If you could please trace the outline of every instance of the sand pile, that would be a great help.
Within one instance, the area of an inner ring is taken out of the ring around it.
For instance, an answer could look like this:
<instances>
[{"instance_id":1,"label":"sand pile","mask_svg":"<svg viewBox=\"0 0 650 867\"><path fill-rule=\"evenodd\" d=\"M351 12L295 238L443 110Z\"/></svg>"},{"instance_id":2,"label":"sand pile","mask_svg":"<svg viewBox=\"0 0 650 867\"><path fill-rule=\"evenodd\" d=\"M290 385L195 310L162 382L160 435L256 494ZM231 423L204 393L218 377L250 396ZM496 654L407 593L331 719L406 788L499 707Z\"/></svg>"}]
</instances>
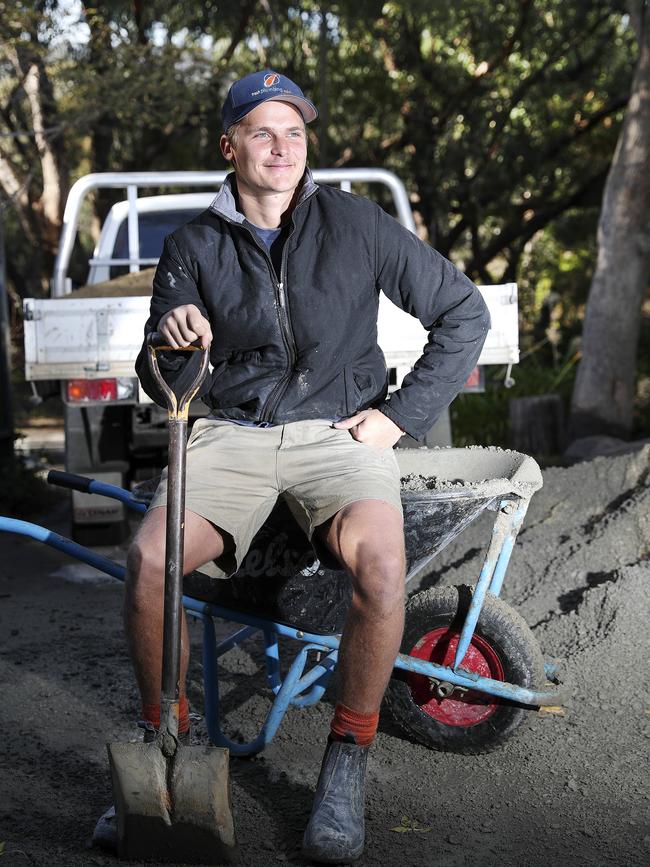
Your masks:
<instances>
[{"instance_id":1,"label":"sand pile","mask_svg":"<svg viewBox=\"0 0 650 867\"><path fill-rule=\"evenodd\" d=\"M73 299L84 298L151 296L153 279L155 272L155 268L148 268L138 272L125 274L108 281L94 284L88 284L80 287L64 297Z\"/></svg>"},{"instance_id":2,"label":"sand pile","mask_svg":"<svg viewBox=\"0 0 650 867\"><path fill-rule=\"evenodd\" d=\"M517 867L521 864L638 865L647 863L650 835L647 823L649 793L645 762L650 678L646 664L650 647L648 624L650 577L650 447L636 453L543 472L544 486L534 494L506 576L503 597L528 621L547 659L558 660L569 699L558 714L536 714L501 750L478 758L431 752L384 737L375 768L381 797L371 803L371 835L380 858L366 863L415 865L480 863L489 867ZM475 583L480 572L495 513L485 511L437 556L420 586ZM458 472L436 466L452 453L420 456L415 452L406 459L415 465L407 469L410 490L450 492L465 477L468 465L462 455ZM420 842L405 834L398 844L381 827L386 794L397 816L427 816L429 825L441 832L434 841ZM504 467L501 482L520 468L514 453L500 452L488 456L488 461ZM484 455L470 454L472 483L486 482ZM322 592L328 581L328 571L321 571L312 586ZM524 464L524 483L535 484L530 465ZM300 717L300 733L304 738L306 715ZM299 781L302 768L288 772ZM461 825L462 833L448 831Z\"/></svg>"}]
</instances>

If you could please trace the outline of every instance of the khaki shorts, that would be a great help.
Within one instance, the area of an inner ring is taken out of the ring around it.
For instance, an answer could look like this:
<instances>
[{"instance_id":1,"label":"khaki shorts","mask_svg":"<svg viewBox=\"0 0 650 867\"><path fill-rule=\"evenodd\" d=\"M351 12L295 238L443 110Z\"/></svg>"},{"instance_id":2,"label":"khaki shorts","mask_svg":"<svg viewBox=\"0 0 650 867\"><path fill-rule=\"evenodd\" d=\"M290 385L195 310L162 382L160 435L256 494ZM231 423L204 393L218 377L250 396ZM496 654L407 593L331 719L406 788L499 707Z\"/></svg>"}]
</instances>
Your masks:
<instances>
[{"instance_id":1,"label":"khaki shorts","mask_svg":"<svg viewBox=\"0 0 650 867\"><path fill-rule=\"evenodd\" d=\"M317 540L312 538L315 529L351 503L366 499L377 499L388 502L401 513L400 473L393 449L379 450L354 440L349 431L333 428L329 420L306 420L265 428L244 426L228 421L203 418L196 421L188 441L187 454L185 507L231 534L236 549L200 568L202 573L219 578L229 577L240 567L254 537L269 515L279 495L283 495L298 523L318 550ZM149 508L166 506L166 469Z\"/></svg>"}]
</instances>

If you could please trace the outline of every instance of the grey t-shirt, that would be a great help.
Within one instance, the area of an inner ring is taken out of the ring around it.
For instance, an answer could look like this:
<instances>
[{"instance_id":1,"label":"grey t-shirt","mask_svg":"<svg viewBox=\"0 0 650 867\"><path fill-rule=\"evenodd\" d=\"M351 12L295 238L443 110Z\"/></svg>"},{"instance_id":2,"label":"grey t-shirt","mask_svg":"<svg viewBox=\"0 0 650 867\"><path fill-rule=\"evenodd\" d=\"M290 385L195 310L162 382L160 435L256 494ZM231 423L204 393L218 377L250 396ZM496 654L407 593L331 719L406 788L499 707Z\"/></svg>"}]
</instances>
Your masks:
<instances>
[{"instance_id":1,"label":"grey t-shirt","mask_svg":"<svg viewBox=\"0 0 650 867\"><path fill-rule=\"evenodd\" d=\"M249 223L269 251L270 255L278 280L280 279L281 269L282 252L286 238L286 227L280 227L272 229L259 227L254 224Z\"/></svg>"}]
</instances>

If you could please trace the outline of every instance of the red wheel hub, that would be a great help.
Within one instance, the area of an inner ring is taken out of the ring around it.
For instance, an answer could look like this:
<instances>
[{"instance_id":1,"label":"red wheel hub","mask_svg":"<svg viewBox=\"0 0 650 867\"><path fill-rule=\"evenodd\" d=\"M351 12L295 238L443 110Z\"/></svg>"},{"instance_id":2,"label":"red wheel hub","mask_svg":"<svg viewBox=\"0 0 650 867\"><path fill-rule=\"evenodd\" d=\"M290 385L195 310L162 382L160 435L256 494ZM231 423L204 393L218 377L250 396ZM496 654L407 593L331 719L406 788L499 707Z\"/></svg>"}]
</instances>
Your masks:
<instances>
[{"instance_id":1,"label":"red wheel hub","mask_svg":"<svg viewBox=\"0 0 650 867\"><path fill-rule=\"evenodd\" d=\"M440 697L436 684L424 675L409 673L406 678L413 700L425 714L442 723L451 726L469 727L487 720L498 708L498 700L484 693L472 690L462 693L457 690L447 697ZM460 636L459 632L451 630L447 627L440 627L425 634L410 651L410 656L448 667L452 667ZM475 634L462 663L462 668L485 677L501 681L505 679L502 662L494 649L482 636Z\"/></svg>"}]
</instances>

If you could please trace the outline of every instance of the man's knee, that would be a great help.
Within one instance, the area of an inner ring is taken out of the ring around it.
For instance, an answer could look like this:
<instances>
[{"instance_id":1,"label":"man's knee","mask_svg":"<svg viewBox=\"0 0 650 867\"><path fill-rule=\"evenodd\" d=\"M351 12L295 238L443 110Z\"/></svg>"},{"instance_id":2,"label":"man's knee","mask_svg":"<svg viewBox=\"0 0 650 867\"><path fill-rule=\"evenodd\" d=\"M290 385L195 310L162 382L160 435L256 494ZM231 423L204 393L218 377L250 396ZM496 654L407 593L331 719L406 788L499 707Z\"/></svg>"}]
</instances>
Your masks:
<instances>
[{"instance_id":1,"label":"man's knee","mask_svg":"<svg viewBox=\"0 0 650 867\"><path fill-rule=\"evenodd\" d=\"M387 615L403 608L405 588L405 559L403 551L398 550L373 553L361 558L352 577L355 595L364 606L371 609L379 615Z\"/></svg>"},{"instance_id":2,"label":"man's knee","mask_svg":"<svg viewBox=\"0 0 650 867\"><path fill-rule=\"evenodd\" d=\"M146 605L154 598L164 593L165 552L164 541L162 546L153 539L136 537L128 550L126 568L126 591L130 606Z\"/></svg>"}]
</instances>

